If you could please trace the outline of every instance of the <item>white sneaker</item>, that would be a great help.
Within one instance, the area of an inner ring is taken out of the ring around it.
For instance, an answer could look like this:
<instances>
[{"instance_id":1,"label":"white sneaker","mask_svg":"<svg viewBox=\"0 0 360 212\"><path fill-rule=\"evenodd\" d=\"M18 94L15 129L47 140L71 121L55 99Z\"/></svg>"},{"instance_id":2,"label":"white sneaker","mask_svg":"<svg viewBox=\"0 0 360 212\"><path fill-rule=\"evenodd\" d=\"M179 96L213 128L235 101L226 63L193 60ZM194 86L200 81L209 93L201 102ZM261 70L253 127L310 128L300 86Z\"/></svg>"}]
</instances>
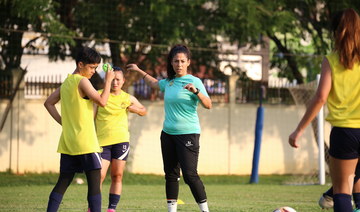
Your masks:
<instances>
[{"instance_id":1,"label":"white sneaker","mask_svg":"<svg viewBox=\"0 0 360 212\"><path fill-rule=\"evenodd\" d=\"M320 198L318 203L319 205L322 209L328 209L333 208L334 203L333 202L333 198L325 194L323 194Z\"/></svg>"}]
</instances>

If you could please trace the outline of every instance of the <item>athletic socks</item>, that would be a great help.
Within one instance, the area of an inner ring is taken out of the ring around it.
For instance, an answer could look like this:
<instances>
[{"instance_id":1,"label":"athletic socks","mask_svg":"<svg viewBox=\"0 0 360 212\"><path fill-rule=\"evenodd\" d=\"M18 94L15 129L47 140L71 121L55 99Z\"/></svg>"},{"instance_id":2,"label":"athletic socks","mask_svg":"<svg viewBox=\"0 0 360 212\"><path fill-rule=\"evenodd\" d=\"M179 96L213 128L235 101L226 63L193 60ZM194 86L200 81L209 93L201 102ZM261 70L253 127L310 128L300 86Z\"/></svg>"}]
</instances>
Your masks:
<instances>
[{"instance_id":1,"label":"athletic socks","mask_svg":"<svg viewBox=\"0 0 360 212\"><path fill-rule=\"evenodd\" d=\"M58 209L61 203L63 196L62 194L52 191L49 197L48 207L47 208L47 212L56 212Z\"/></svg>"},{"instance_id":2,"label":"athletic socks","mask_svg":"<svg viewBox=\"0 0 360 212\"><path fill-rule=\"evenodd\" d=\"M360 209L360 193L353 193L352 196L353 194L353 198L356 208L359 209Z\"/></svg>"},{"instance_id":3,"label":"athletic socks","mask_svg":"<svg viewBox=\"0 0 360 212\"><path fill-rule=\"evenodd\" d=\"M88 197L88 202L91 212L101 212L101 192L100 194L89 196Z\"/></svg>"},{"instance_id":4,"label":"athletic socks","mask_svg":"<svg viewBox=\"0 0 360 212\"><path fill-rule=\"evenodd\" d=\"M203 202L198 203L199 207L201 212L209 212L209 210L208 206L207 201Z\"/></svg>"},{"instance_id":5,"label":"athletic socks","mask_svg":"<svg viewBox=\"0 0 360 212\"><path fill-rule=\"evenodd\" d=\"M353 212L353 210L351 202L351 195L341 193L333 195L334 205L334 212Z\"/></svg>"},{"instance_id":6,"label":"athletic socks","mask_svg":"<svg viewBox=\"0 0 360 212\"><path fill-rule=\"evenodd\" d=\"M111 194L110 192L109 197L109 202L108 209L113 209L115 210L119 201L120 201L120 195L115 194Z\"/></svg>"},{"instance_id":7,"label":"athletic socks","mask_svg":"<svg viewBox=\"0 0 360 212\"><path fill-rule=\"evenodd\" d=\"M327 195L328 196L333 197L333 187L330 188L330 189L326 191L323 195Z\"/></svg>"},{"instance_id":8,"label":"athletic socks","mask_svg":"<svg viewBox=\"0 0 360 212\"><path fill-rule=\"evenodd\" d=\"M168 212L176 212L177 210L177 200L175 199L169 199L167 200Z\"/></svg>"}]
</instances>

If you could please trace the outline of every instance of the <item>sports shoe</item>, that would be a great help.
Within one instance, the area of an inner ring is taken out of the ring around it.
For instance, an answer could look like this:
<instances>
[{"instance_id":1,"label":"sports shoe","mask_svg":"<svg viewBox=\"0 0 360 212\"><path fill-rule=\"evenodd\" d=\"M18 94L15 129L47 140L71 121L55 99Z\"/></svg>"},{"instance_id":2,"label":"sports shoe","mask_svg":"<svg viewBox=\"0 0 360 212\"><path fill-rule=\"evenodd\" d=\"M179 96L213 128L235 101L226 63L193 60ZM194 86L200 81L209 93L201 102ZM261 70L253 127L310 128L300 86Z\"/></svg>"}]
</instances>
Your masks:
<instances>
[{"instance_id":1,"label":"sports shoe","mask_svg":"<svg viewBox=\"0 0 360 212\"><path fill-rule=\"evenodd\" d=\"M355 208L353 212L360 212L360 209L356 208L356 210Z\"/></svg>"},{"instance_id":2,"label":"sports shoe","mask_svg":"<svg viewBox=\"0 0 360 212\"><path fill-rule=\"evenodd\" d=\"M333 198L325 194L323 194L320 198L318 203L321 208L324 209L328 209L333 208L334 203L333 202Z\"/></svg>"},{"instance_id":3,"label":"sports shoe","mask_svg":"<svg viewBox=\"0 0 360 212\"><path fill-rule=\"evenodd\" d=\"M107 212L116 212L115 209L107 209Z\"/></svg>"}]
</instances>

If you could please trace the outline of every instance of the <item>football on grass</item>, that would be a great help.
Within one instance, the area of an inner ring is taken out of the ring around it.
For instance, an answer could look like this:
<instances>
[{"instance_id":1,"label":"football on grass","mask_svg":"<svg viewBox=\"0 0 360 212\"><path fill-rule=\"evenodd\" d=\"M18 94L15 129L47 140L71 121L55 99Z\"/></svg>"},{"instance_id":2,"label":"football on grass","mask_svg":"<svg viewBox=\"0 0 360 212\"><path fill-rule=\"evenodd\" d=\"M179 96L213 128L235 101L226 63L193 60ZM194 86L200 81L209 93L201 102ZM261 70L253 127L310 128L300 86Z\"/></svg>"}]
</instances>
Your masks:
<instances>
[{"instance_id":1,"label":"football on grass","mask_svg":"<svg viewBox=\"0 0 360 212\"><path fill-rule=\"evenodd\" d=\"M77 184L81 184L79 185L84 184L84 180L81 178L75 178L75 183Z\"/></svg>"},{"instance_id":2,"label":"football on grass","mask_svg":"<svg viewBox=\"0 0 360 212\"><path fill-rule=\"evenodd\" d=\"M274 212L296 212L296 210L290 207L284 206L286 207L281 207L273 211Z\"/></svg>"}]
</instances>

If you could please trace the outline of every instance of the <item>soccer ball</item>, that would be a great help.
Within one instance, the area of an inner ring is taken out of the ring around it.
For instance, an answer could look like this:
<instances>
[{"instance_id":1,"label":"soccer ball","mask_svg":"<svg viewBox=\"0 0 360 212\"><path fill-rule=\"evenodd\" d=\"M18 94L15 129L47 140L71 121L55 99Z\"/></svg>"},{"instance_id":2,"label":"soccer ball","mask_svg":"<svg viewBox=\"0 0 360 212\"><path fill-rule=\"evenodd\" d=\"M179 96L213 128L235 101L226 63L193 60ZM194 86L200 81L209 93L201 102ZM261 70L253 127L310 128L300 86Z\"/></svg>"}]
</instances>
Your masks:
<instances>
[{"instance_id":1,"label":"soccer ball","mask_svg":"<svg viewBox=\"0 0 360 212\"><path fill-rule=\"evenodd\" d=\"M296 210L290 207L284 206L286 207L281 207L273 211L274 212L296 212Z\"/></svg>"},{"instance_id":2,"label":"soccer ball","mask_svg":"<svg viewBox=\"0 0 360 212\"><path fill-rule=\"evenodd\" d=\"M80 185L83 184L84 184L84 180L81 178L75 178L75 183Z\"/></svg>"}]
</instances>

